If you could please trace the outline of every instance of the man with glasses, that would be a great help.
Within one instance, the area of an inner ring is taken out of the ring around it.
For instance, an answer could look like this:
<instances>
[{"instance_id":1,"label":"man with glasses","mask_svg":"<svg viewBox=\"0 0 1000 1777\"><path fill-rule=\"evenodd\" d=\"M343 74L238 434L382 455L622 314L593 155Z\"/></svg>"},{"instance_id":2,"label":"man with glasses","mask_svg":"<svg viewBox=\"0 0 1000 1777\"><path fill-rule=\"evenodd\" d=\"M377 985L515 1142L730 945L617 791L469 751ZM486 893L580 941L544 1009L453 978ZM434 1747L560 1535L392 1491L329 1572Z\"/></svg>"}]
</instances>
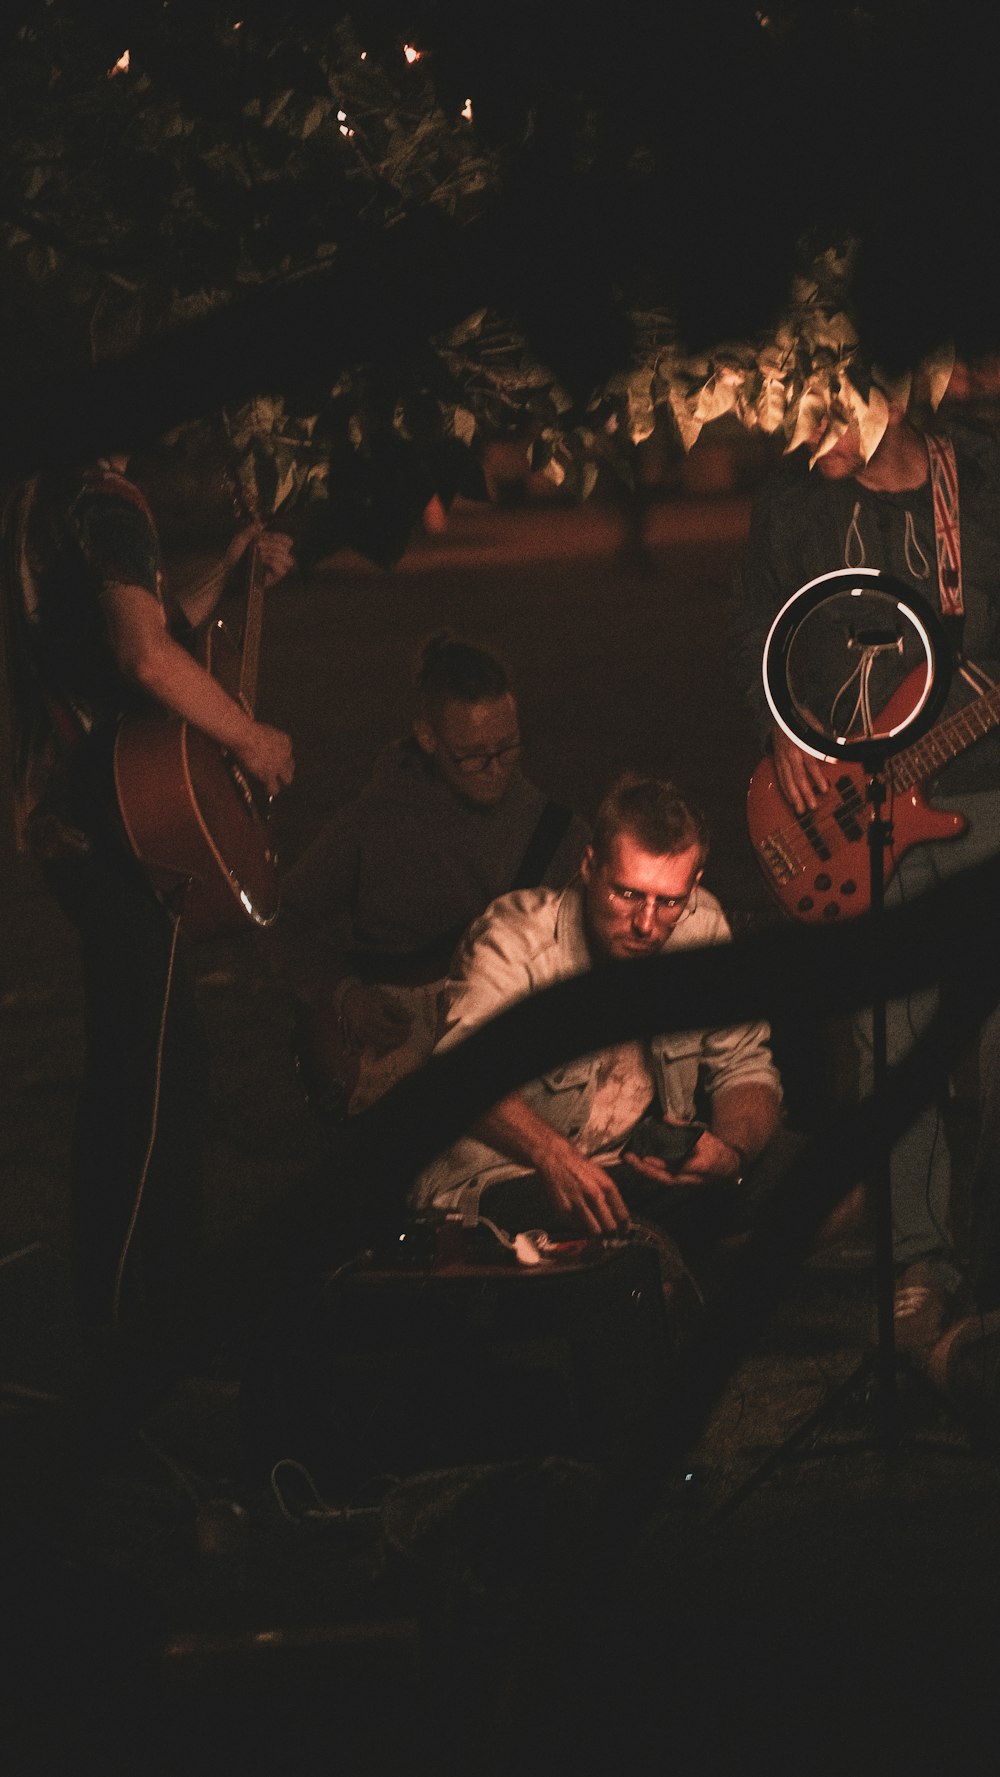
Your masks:
<instances>
[{"instance_id":1,"label":"man with glasses","mask_svg":"<svg viewBox=\"0 0 1000 1777\"><path fill-rule=\"evenodd\" d=\"M493 899L515 887L566 883L577 867L588 836L586 827L522 776L518 707L504 668L490 653L447 635L437 635L425 645L416 676L417 708L411 734L385 751L360 796L333 816L286 877L282 917L275 939L278 964L299 1000L297 1051L305 1088L321 1108L334 1116L364 1110L400 1078L428 1058L436 1038L439 996L452 954L465 929Z\"/></svg>"},{"instance_id":2,"label":"man with glasses","mask_svg":"<svg viewBox=\"0 0 1000 1777\"><path fill-rule=\"evenodd\" d=\"M484 1216L511 1232L537 1227L603 1236L622 1230L636 1214L657 1223L690 1251L741 1226L746 1197L743 1182L779 1129L780 1085L763 1022L736 1027L669 1034L570 1060L503 1099L420 1175L413 1194L416 1206ZM508 894L490 906L466 936L448 992L443 1050L530 993L612 961L729 940L729 928L715 898L700 884L708 845L704 819L665 780L628 774L604 797L578 877L564 890L541 888Z\"/></svg>"}]
</instances>

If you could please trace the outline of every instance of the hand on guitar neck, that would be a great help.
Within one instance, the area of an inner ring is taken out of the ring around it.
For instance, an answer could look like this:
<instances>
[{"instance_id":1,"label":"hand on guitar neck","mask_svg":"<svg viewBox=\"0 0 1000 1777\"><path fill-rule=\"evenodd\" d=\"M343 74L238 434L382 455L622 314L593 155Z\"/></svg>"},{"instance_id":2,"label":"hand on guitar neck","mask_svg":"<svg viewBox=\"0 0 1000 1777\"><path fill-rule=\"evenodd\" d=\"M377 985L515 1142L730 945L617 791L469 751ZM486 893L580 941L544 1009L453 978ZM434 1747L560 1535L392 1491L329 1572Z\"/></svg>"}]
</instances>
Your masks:
<instances>
[{"instance_id":1,"label":"hand on guitar neck","mask_svg":"<svg viewBox=\"0 0 1000 1777\"><path fill-rule=\"evenodd\" d=\"M221 565L215 600L231 585L237 569L245 576L247 594L253 589L257 594L287 575L294 566L293 539L285 533L265 530L258 521L243 528L232 540ZM292 743L283 731L255 720L251 710L256 685L252 682L233 694L245 713L247 723L245 734L232 744L231 749L245 770L262 785L272 797L292 782L294 771ZM256 651L259 647L259 613L254 625L254 641L250 645L245 634L244 647L253 646L254 656L250 674L251 681L256 681Z\"/></svg>"},{"instance_id":2,"label":"hand on guitar neck","mask_svg":"<svg viewBox=\"0 0 1000 1777\"><path fill-rule=\"evenodd\" d=\"M290 574L294 566L294 546L292 537L285 532L267 530L256 520L237 534L226 551L223 565L228 574L251 551L251 572L259 576L264 589Z\"/></svg>"},{"instance_id":3,"label":"hand on guitar neck","mask_svg":"<svg viewBox=\"0 0 1000 1777\"><path fill-rule=\"evenodd\" d=\"M258 577L263 590L288 575L295 566L293 540L287 533L266 531L257 521L243 527L231 540L221 561L216 557L207 566L184 558L171 570L171 588L193 630L198 630L227 599L245 594L250 577Z\"/></svg>"}]
</instances>

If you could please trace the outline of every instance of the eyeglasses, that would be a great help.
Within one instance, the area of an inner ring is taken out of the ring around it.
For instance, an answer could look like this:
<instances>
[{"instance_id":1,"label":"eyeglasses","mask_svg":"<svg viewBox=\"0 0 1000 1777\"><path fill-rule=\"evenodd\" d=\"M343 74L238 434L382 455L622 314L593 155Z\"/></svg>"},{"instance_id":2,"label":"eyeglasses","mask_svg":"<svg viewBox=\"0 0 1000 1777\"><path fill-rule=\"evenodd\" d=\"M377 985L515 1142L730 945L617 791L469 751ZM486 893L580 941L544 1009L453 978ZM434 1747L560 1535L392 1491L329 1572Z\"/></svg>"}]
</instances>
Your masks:
<instances>
[{"instance_id":1,"label":"eyeglasses","mask_svg":"<svg viewBox=\"0 0 1000 1777\"><path fill-rule=\"evenodd\" d=\"M641 890L612 882L607 891L609 900L632 912L643 911L648 907L655 918L670 912L685 911L694 892L695 884L684 896L668 896L645 894Z\"/></svg>"},{"instance_id":2,"label":"eyeglasses","mask_svg":"<svg viewBox=\"0 0 1000 1777\"><path fill-rule=\"evenodd\" d=\"M520 738L496 749L462 755L453 754L448 748L443 748L451 762L457 770L466 775L472 775L486 772L494 762L511 760L522 752L523 742Z\"/></svg>"}]
</instances>

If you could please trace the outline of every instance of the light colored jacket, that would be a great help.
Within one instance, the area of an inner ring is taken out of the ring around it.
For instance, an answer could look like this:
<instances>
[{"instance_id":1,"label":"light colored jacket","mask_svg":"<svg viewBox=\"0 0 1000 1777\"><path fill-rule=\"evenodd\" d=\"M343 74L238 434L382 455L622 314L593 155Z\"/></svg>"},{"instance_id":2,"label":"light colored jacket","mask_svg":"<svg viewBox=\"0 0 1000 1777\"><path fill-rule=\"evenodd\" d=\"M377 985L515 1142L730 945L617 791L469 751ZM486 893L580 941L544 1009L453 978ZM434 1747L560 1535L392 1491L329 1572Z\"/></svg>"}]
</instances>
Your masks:
<instances>
[{"instance_id":1,"label":"light colored jacket","mask_svg":"<svg viewBox=\"0 0 1000 1777\"><path fill-rule=\"evenodd\" d=\"M464 1040L476 1028L530 994L591 969L592 961L585 936L582 886L578 880L560 892L545 888L513 892L496 900L470 928L456 957L455 975L446 988L445 1032L435 1048L438 1053ZM696 1116L695 1093L700 1084L710 1101L734 1085L762 1084L780 1097L780 1080L769 1049L769 1030L764 1021L725 1028L675 1033L651 1039L649 1049L660 1110L686 1122ZM419 1175L410 1198L415 1206L475 1213L481 1191L493 1183L523 1174L528 1169L470 1135L449 1146ZM598 1056L593 1054L562 1064L520 1089L525 1100L544 1120L572 1141L586 1127L597 1077ZM699 884L685 913L666 941L665 951L728 942L732 935L717 900Z\"/></svg>"}]
</instances>

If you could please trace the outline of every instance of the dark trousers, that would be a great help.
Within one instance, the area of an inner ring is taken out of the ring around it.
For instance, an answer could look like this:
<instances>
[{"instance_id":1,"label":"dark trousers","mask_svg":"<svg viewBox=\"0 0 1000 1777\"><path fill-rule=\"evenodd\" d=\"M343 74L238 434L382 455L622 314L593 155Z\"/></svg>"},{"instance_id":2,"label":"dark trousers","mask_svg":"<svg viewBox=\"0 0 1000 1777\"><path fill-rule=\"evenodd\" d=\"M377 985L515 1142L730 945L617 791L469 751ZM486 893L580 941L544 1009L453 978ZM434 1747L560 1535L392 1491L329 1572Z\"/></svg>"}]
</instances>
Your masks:
<instances>
[{"instance_id":1,"label":"dark trousers","mask_svg":"<svg viewBox=\"0 0 1000 1777\"><path fill-rule=\"evenodd\" d=\"M135 861L112 841L100 839L89 852L42 866L50 889L79 932L84 994L85 1059L74 1129L71 1168L71 1238L77 1305L83 1326L107 1326L140 1305L154 1316L169 1309L188 1289L199 1246L207 1045L180 939L174 948L172 924Z\"/></svg>"},{"instance_id":2,"label":"dark trousers","mask_svg":"<svg viewBox=\"0 0 1000 1777\"><path fill-rule=\"evenodd\" d=\"M980 1098L980 1120L977 1146L972 1168L971 1191L970 1272L976 1307L982 1311L1000 1308L1000 1009L999 1005L984 1022L979 1042Z\"/></svg>"}]
</instances>

